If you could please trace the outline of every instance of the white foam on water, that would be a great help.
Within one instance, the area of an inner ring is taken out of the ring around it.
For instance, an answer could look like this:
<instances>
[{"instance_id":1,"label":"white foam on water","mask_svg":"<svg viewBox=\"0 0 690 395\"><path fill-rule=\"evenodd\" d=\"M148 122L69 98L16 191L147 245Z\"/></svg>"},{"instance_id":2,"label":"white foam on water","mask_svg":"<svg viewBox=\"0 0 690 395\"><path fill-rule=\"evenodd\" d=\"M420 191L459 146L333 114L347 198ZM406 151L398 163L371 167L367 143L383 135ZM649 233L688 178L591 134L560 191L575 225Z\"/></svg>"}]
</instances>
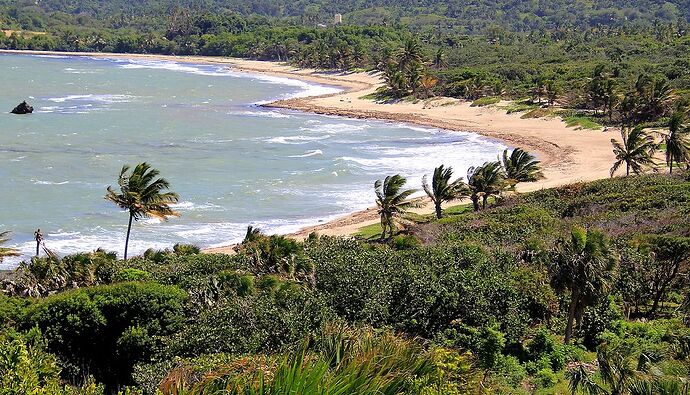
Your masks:
<instances>
[{"instance_id":1,"label":"white foam on water","mask_svg":"<svg viewBox=\"0 0 690 395\"><path fill-rule=\"evenodd\" d=\"M283 95L271 100L263 100L252 104L259 105L267 104L273 101L291 98L298 98L331 94L341 92L342 88L315 84L295 79L243 72L237 72L225 66L212 66L189 63L180 63L172 61L158 60L100 58L118 63L119 67L125 69L160 69L206 76L223 77L248 78L261 82L295 87L300 88L299 92Z\"/></svg>"},{"instance_id":2,"label":"white foam on water","mask_svg":"<svg viewBox=\"0 0 690 395\"><path fill-rule=\"evenodd\" d=\"M71 57L69 56L57 55L39 54L35 54L33 55L29 55L32 56L40 58L44 58L63 59L67 59Z\"/></svg>"},{"instance_id":3,"label":"white foam on water","mask_svg":"<svg viewBox=\"0 0 690 395\"><path fill-rule=\"evenodd\" d=\"M49 98L45 99L56 103L75 102L73 101L82 102L114 103L121 103L132 102L137 99L135 96L119 94L83 94L79 95L71 95L60 97Z\"/></svg>"},{"instance_id":4,"label":"white foam on water","mask_svg":"<svg viewBox=\"0 0 690 395\"><path fill-rule=\"evenodd\" d=\"M294 117L290 115L276 111L264 110L266 111L244 111L228 112L227 115L233 115L248 116L257 117L278 118L283 118L285 119Z\"/></svg>"},{"instance_id":5,"label":"white foam on water","mask_svg":"<svg viewBox=\"0 0 690 395\"><path fill-rule=\"evenodd\" d=\"M51 181L37 180L33 179L30 181L32 181L34 185L65 185L71 183L68 181L63 181L57 182Z\"/></svg>"},{"instance_id":6,"label":"white foam on water","mask_svg":"<svg viewBox=\"0 0 690 395\"><path fill-rule=\"evenodd\" d=\"M330 135L314 136L298 135L296 136L279 136L266 139L264 141L268 143L280 144L299 145L307 144L311 142L323 140L330 138Z\"/></svg>"},{"instance_id":7,"label":"white foam on water","mask_svg":"<svg viewBox=\"0 0 690 395\"><path fill-rule=\"evenodd\" d=\"M308 151L304 154L300 155L294 155L288 157L292 158L302 158L316 156L323 156L323 151L316 149L318 150L314 150Z\"/></svg>"}]
</instances>

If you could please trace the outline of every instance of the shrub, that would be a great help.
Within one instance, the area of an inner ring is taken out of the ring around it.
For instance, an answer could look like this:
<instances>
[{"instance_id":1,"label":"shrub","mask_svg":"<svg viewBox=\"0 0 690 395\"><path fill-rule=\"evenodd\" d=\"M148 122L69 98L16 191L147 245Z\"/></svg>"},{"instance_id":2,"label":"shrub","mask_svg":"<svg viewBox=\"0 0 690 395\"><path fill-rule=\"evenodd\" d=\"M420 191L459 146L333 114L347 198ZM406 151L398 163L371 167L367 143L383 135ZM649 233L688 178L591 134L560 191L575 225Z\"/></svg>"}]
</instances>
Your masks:
<instances>
[{"instance_id":1,"label":"shrub","mask_svg":"<svg viewBox=\"0 0 690 395\"><path fill-rule=\"evenodd\" d=\"M114 282L133 282L137 281L141 282L152 281L152 274L146 271L133 268L124 268L115 274L114 278Z\"/></svg>"},{"instance_id":2,"label":"shrub","mask_svg":"<svg viewBox=\"0 0 690 395\"><path fill-rule=\"evenodd\" d=\"M54 356L46 352L44 343L40 331L34 328L24 335L12 331L0 333L0 393L10 395L36 394L53 395L58 395L62 393L59 377L60 370Z\"/></svg>"},{"instance_id":3,"label":"shrub","mask_svg":"<svg viewBox=\"0 0 690 395\"><path fill-rule=\"evenodd\" d=\"M77 378L92 374L110 390L115 389L124 384L132 384L131 373L135 363L147 360L153 355L159 343L159 337L171 334L180 329L184 320L182 304L187 297L184 292L175 287L149 283L123 283L112 285L88 288L55 295L38 302L29 309L25 325L29 327L37 326L44 332L48 349L60 357L65 364L65 375L69 378Z\"/></svg>"},{"instance_id":4,"label":"shrub","mask_svg":"<svg viewBox=\"0 0 690 395\"><path fill-rule=\"evenodd\" d=\"M408 250L417 248L421 246L420 242L415 236L411 235L399 235L394 237L392 243L393 248L397 250Z\"/></svg>"},{"instance_id":5,"label":"shrub","mask_svg":"<svg viewBox=\"0 0 690 395\"><path fill-rule=\"evenodd\" d=\"M542 389L553 387L558 381L556 374L549 368L545 368L538 371L535 377L535 381L537 386Z\"/></svg>"}]
</instances>

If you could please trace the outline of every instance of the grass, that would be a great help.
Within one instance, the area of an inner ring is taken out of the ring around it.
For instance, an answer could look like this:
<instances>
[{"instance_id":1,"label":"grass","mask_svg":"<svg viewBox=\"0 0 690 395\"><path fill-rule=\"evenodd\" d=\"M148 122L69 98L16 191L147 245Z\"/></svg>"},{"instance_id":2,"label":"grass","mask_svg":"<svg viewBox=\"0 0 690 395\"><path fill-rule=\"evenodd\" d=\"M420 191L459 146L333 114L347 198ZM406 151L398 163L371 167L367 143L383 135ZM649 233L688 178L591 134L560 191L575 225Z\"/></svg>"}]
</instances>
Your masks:
<instances>
[{"instance_id":1,"label":"grass","mask_svg":"<svg viewBox=\"0 0 690 395\"><path fill-rule=\"evenodd\" d=\"M471 104L471 107L482 107L499 103L502 99L500 97L490 96L486 96L488 97L483 97L476 100Z\"/></svg>"},{"instance_id":2,"label":"grass","mask_svg":"<svg viewBox=\"0 0 690 395\"><path fill-rule=\"evenodd\" d=\"M527 112L539 108L539 105L533 103L529 100L521 100L519 101L515 101L504 107L507 114L510 114L518 112Z\"/></svg>"},{"instance_id":3,"label":"grass","mask_svg":"<svg viewBox=\"0 0 690 395\"><path fill-rule=\"evenodd\" d=\"M552 109L539 107L532 110L526 113L521 116L521 119L526 119L541 118L549 116L555 116L555 115Z\"/></svg>"},{"instance_id":4,"label":"grass","mask_svg":"<svg viewBox=\"0 0 690 395\"><path fill-rule=\"evenodd\" d=\"M359 228L353 236L367 240L372 240L380 238L381 232L382 231L380 223L376 223ZM443 210L444 215L444 219L448 219L462 215L473 210L472 204L461 204L448 207ZM435 214L431 213L427 214L408 213L405 218L408 220L417 223L428 223L436 220Z\"/></svg>"},{"instance_id":5,"label":"grass","mask_svg":"<svg viewBox=\"0 0 690 395\"><path fill-rule=\"evenodd\" d=\"M369 240L374 239L380 237L382 229L380 223L375 223L361 228L353 235L356 237L365 239Z\"/></svg>"},{"instance_id":6,"label":"grass","mask_svg":"<svg viewBox=\"0 0 690 395\"><path fill-rule=\"evenodd\" d=\"M563 118L566 123L567 127L573 127L579 130L600 130L603 126L591 117L584 115L571 115Z\"/></svg>"}]
</instances>

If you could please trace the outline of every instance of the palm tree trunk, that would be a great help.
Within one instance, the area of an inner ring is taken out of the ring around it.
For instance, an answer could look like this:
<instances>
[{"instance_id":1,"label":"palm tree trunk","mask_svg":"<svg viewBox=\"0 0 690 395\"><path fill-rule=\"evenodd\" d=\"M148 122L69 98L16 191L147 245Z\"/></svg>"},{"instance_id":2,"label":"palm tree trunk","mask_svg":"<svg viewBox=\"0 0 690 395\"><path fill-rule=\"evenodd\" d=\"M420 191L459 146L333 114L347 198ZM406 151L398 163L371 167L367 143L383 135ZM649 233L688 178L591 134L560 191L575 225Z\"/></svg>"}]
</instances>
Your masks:
<instances>
[{"instance_id":1,"label":"palm tree trunk","mask_svg":"<svg viewBox=\"0 0 690 395\"><path fill-rule=\"evenodd\" d=\"M471 197L471 200L473 204L473 208L475 212L478 211L479 211L479 199L477 195L473 194Z\"/></svg>"},{"instance_id":2,"label":"palm tree trunk","mask_svg":"<svg viewBox=\"0 0 690 395\"><path fill-rule=\"evenodd\" d=\"M486 206L488 199L489 196L486 193L482 198L482 210L486 209Z\"/></svg>"},{"instance_id":3,"label":"palm tree trunk","mask_svg":"<svg viewBox=\"0 0 690 395\"><path fill-rule=\"evenodd\" d=\"M435 202L435 209L437 218L440 219L442 218L442 211L441 202L439 201L440 202Z\"/></svg>"},{"instance_id":4,"label":"palm tree trunk","mask_svg":"<svg viewBox=\"0 0 690 395\"><path fill-rule=\"evenodd\" d=\"M575 317L577 309L577 305L579 300L579 289L575 289L571 291L571 300L569 308L568 316L568 320L566 326L564 343L569 345L572 336L573 324Z\"/></svg>"},{"instance_id":5,"label":"palm tree trunk","mask_svg":"<svg viewBox=\"0 0 690 395\"><path fill-rule=\"evenodd\" d=\"M669 167L670 167L669 174L670 175L672 175L673 167L673 161L671 161Z\"/></svg>"},{"instance_id":6,"label":"palm tree trunk","mask_svg":"<svg viewBox=\"0 0 690 395\"><path fill-rule=\"evenodd\" d=\"M39 257L40 249L40 241L37 240L36 243L36 257Z\"/></svg>"},{"instance_id":7,"label":"palm tree trunk","mask_svg":"<svg viewBox=\"0 0 690 395\"><path fill-rule=\"evenodd\" d=\"M630 165L627 161L626 163L626 176L629 176L630 169Z\"/></svg>"},{"instance_id":8,"label":"palm tree trunk","mask_svg":"<svg viewBox=\"0 0 690 395\"><path fill-rule=\"evenodd\" d=\"M133 215L130 213L126 238L124 253L124 260L127 260L128 252L128 246L131 230L132 225Z\"/></svg>"}]
</instances>

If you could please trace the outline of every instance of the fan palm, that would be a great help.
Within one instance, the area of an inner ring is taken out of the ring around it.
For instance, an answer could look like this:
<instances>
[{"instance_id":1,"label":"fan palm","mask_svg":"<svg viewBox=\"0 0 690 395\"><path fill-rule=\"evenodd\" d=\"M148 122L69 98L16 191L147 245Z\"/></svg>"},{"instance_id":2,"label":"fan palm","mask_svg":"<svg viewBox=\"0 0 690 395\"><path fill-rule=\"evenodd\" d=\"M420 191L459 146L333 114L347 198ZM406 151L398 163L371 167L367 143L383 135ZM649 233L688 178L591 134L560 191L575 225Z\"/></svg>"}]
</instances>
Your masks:
<instances>
[{"instance_id":1,"label":"fan palm","mask_svg":"<svg viewBox=\"0 0 690 395\"><path fill-rule=\"evenodd\" d=\"M467 182L470 192L470 196L475 212L480 209L479 200L481 197L482 201L481 208L486 208L486 204L489 197L493 195L497 195L505 188L505 178L502 171L500 162L487 162L479 167L472 167L468 169Z\"/></svg>"},{"instance_id":2,"label":"fan palm","mask_svg":"<svg viewBox=\"0 0 690 395\"><path fill-rule=\"evenodd\" d=\"M637 127L631 130L624 128L621 129L621 135L622 143L615 139L610 139L616 159L610 171L611 178L624 162L626 166L626 176L629 175L631 170L636 174L639 174L645 166L654 166L653 156L659 145L654 140L654 138L641 127Z\"/></svg>"},{"instance_id":3,"label":"fan palm","mask_svg":"<svg viewBox=\"0 0 690 395\"><path fill-rule=\"evenodd\" d=\"M675 163L679 165L686 162L690 159L690 127L684 125L685 118L683 113L679 111L672 115L669 123L668 132L664 137L666 162L669 167L669 174L672 174L673 170L673 164Z\"/></svg>"},{"instance_id":4,"label":"fan palm","mask_svg":"<svg viewBox=\"0 0 690 395\"><path fill-rule=\"evenodd\" d=\"M536 160L534 156L527 152L519 148L515 148L508 156L508 151L507 149L503 151L502 160L502 164L508 184L513 187L520 182L533 182L545 177L544 176L540 168L540 161Z\"/></svg>"},{"instance_id":5,"label":"fan palm","mask_svg":"<svg viewBox=\"0 0 690 395\"><path fill-rule=\"evenodd\" d=\"M2 247L0 247L0 263L6 257L14 256L18 256L19 252L16 250L12 248ZM2 231L4 232L0 232L0 246L5 243L9 240L8 237L11 233L8 231Z\"/></svg>"},{"instance_id":6,"label":"fan palm","mask_svg":"<svg viewBox=\"0 0 690 395\"><path fill-rule=\"evenodd\" d=\"M555 288L562 290L570 290L570 303L565 333L565 344L569 342L572 336L573 324L577 318L578 325L584 308L594 302L597 297L603 294L608 287L610 274L615 262L608 242L604 234L597 230L585 230L581 228L575 228L571 231L570 240L561 241L553 260L552 277Z\"/></svg>"},{"instance_id":7,"label":"fan palm","mask_svg":"<svg viewBox=\"0 0 690 395\"><path fill-rule=\"evenodd\" d=\"M432 179L432 184L429 186L426 175L423 177L422 184L424 190L434 204L437 218L442 218L442 206L443 202L454 200L468 195L469 190L461 177L451 182L453 171L452 167L445 168L443 164L435 168Z\"/></svg>"},{"instance_id":8,"label":"fan palm","mask_svg":"<svg viewBox=\"0 0 690 395\"><path fill-rule=\"evenodd\" d=\"M163 178L158 178L160 172L145 162L138 164L130 173L130 167L126 165L122 167L118 180L120 191L116 191L109 185L105 199L110 201L129 213L129 218L124 251L124 259L127 259L128 246L133 220L137 221L143 218L157 218L165 221L172 216L180 216L170 208L170 204L178 202L179 196L173 192L162 192L170 188L169 182Z\"/></svg>"},{"instance_id":9,"label":"fan palm","mask_svg":"<svg viewBox=\"0 0 690 395\"><path fill-rule=\"evenodd\" d=\"M388 231L389 237L392 237L399 217L405 214L415 203L407 200L411 195L416 192L414 189L402 189L406 182L406 179L397 173L396 175L386 177L383 181L377 180L374 185L376 196L376 201L378 208L378 212L380 216L382 230L381 239L384 240Z\"/></svg>"}]
</instances>

